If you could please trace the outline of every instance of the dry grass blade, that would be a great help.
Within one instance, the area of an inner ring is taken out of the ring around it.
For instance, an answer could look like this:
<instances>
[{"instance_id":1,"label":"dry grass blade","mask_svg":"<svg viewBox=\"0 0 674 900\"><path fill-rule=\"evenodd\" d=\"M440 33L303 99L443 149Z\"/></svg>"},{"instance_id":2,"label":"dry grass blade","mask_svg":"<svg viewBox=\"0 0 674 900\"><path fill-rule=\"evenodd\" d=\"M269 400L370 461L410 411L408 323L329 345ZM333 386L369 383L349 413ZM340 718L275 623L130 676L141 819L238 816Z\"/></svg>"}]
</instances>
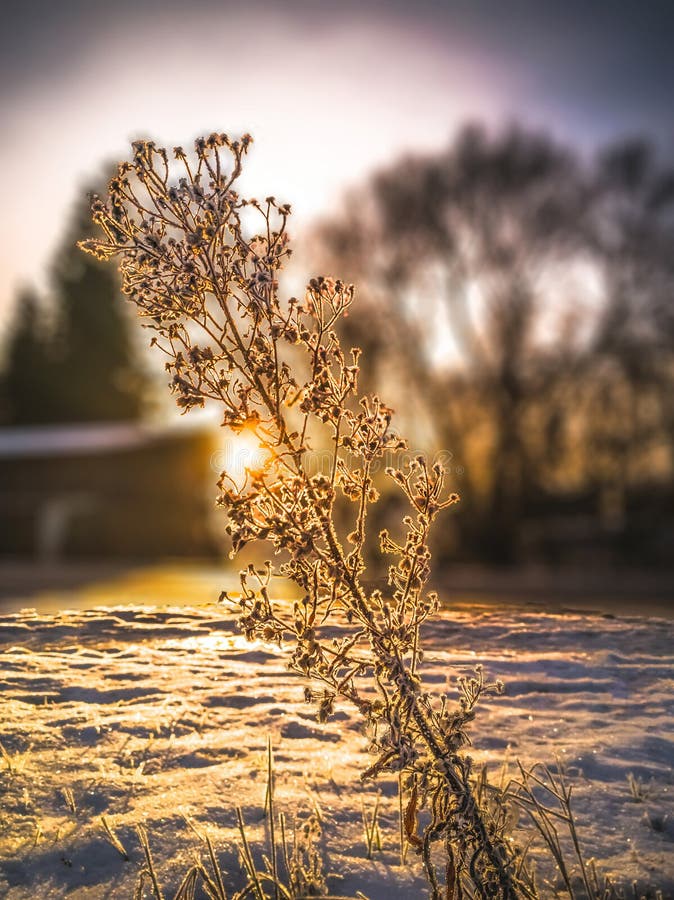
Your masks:
<instances>
[{"instance_id":1,"label":"dry grass blade","mask_svg":"<svg viewBox=\"0 0 674 900\"><path fill-rule=\"evenodd\" d=\"M41 838L45 836L40 822L36 820L35 826L35 830L33 843L33 847L37 847L38 844Z\"/></svg>"},{"instance_id":2,"label":"dry grass blade","mask_svg":"<svg viewBox=\"0 0 674 900\"><path fill-rule=\"evenodd\" d=\"M140 843L144 853L146 862L146 872L152 886L153 892L156 900L165 900L163 893L160 886L150 848L147 833L144 827L139 825L136 829Z\"/></svg>"},{"instance_id":3,"label":"dry grass blade","mask_svg":"<svg viewBox=\"0 0 674 900\"><path fill-rule=\"evenodd\" d=\"M32 745L23 753L10 754L0 741L0 756L6 765L9 773L13 778L23 773L32 747Z\"/></svg>"},{"instance_id":4,"label":"dry grass blade","mask_svg":"<svg viewBox=\"0 0 674 900\"><path fill-rule=\"evenodd\" d=\"M286 829L286 822L285 815L282 811L279 816L279 820L281 835L281 852L287 877L290 878L291 872L292 871L291 866Z\"/></svg>"},{"instance_id":5,"label":"dry grass blade","mask_svg":"<svg viewBox=\"0 0 674 900\"><path fill-rule=\"evenodd\" d=\"M227 895L225 889L220 867L216 857L212 841L209 835L205 835L205 840L207 847L215 882L216 893L215 900L227 900Z\"/></svg>"},{"instance_id":6,"label":"dry grass blade","mask_svg":"<svg viewBox=\"0 0 674 900\"><path fill-rule=\"evenodd\" d=\"M240 851L241 859L245 870L249 879L250 886L254 891L257 900L268 900L265 896L251 852L246 833L245 825L241 808L237 805L236 813L240 837L241 838Z\"/></svg>"},{"instance_id":7,"label":"dry grass blade","mask_svg":"<svg viewBox=\"0 0 674 900\"><path fill-rule=\"evenodd\" d=\"M268 735L267 746L267 801L265 807L268 812L269 836L269 846L271 857L271 869L273 881L274 893L274 900L279 900L279 887L277 853L275 826L274 789L273 754L272 748L271 739Z\"/></svg>"},{"instance_id":8,"label":"dry grass blade","mask_svg":"<svg viewBox=\"0 0 674 900\"><path fill-rule=\"evenodd\" d=\"M121 841L111 825L107 817L104 814L101 818L101 823L102 829L109 842L119 854L124 861L129 861L129 856Z\"/></svg>"},{"instance_id":9,"label":"dry grass blade","mask_svg":"<svg viewBox=\"0 0 674 900\"><path fill-rule=\"evenodd\" d=\"M144 894L144 888L147 876L147 872L144 868L140 873L138 881L134 890L133 900L143 900Z\"/></svg>"},{"instance_id":10,"label":"dry grass blade","mask_svg":"<svg viewBox=\"0 0 674 900\"><path fill-rule=\"evenodd\" d=\"M195 865L188 870L180 884L174 897L174 900L195 900L196 894L196 890L201 872L201 866Z\"/></svg>"},{"instance_id":11,"label":"dry grass blade","mask_svg":"<svg viewBox=\"0 0 674 900\"><path fill-rule=\"evenodd\" d=\"M72 789L69 787L65 787L61 789L61 793L68 808L74 816L77 811L75 798Z\"/></svg>"},{"instance_id":12,"label":"dry grass blade","mask_svg":"<svg viewBox=\"0 0 674 900\"><path fill-rule=\"evenodd\" d=\"M622 896L607 876L600 880L594 860L585 860L572 806L572 788L567 779L562 763L558 761L556 773L549 766L539 764L528 770L518 763L520 778L512 795L521 808L525 810L555 862L568 895L572 900L588 898L606 900L618 900ZM570 841L578 875L584 888L580 896L573 877L573 871L558 828L561 824ZM546 795L558 805L557 809L544 803L539 794Z\"/></svg>"},{"instance_id":13,"label":"dry grass blade","mask_svg":"<svg viewBox=\"0 0 674 900\"><path fill-rule=\"evenodd\" d=\"M365 838L366 850L366 858L371 860L374 847L376 846L378 850L381 850L381 840L378 820L380 801L380 794L378 794L371 814L367 814L365 808L364 801L361 799L361 812Z\"/></svg>"}]
</instances>

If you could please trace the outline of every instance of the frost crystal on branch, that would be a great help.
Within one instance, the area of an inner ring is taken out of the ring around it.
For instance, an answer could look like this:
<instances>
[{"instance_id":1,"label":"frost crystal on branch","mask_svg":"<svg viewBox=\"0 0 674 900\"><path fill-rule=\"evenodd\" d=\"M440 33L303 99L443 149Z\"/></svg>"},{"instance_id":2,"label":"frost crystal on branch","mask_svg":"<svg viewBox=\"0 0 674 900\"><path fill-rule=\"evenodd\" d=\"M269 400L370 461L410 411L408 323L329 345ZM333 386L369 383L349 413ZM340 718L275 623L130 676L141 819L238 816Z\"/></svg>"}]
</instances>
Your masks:
<instances>
[{"instance_id":1,"label":"frost crystal on branch","mask_svg":"<svg viewBox=\"0 0 674 900\"><path fill-rule=\"evenodd\" d=\"M445 471L421 457L385 468L387 474L410 505L399 535L380 533L380 551L393 557L385 590L367 588L365 554L369 507L379 499L373 476L383 460L395 459L407 446L391 428L392 410L376 396L358 396L358 349L342 350L335 327L354 300L354 287L326 277L311 278L303 300L280 297L278 275L290 252L286 227L291 208L268 196L264 202L241 198L233 188L252 139L216 134L196 140L193 155L175 147L173 157L150 141L133 143L133 162L121 164L105 198L92 198L92 215L106 236L82 242L81 248L104 259L118 256L124 290L155 333L152 342L164 355L176 402L184 411L213 402L220 405L223 427L252 430L268 452L256 471L248 471L243 486L222 473L219 502L227 509L233 552L254 541L267 541L282 559L278 570L300 588L302 597L291 610L275 601L270 590L271 562L260 572L252 566L242 573L238 621L247 636L289 646L290 666L308 679L307 699L318 702L320 720L329 717L338 698L354 703L366 720L374 760L362 777L398 771L406 794L406 839L422 856L432 897L514 898L534 896L513 848L504 838L499 803L482 804L472 786L467 729L482 695L501 686L485 682L481 671L459 682L459 702L427 692L421 680L421 625L438 609L438 597L425 589L430 573L429 531L439 513L459 499L445 488ZM308 464L308 451L318 445L329 448L327 471L314 473ZM352 528L343 537L334 511L343 498L351 502ZM444 886L438 878L435 844L441 846Z\"/></svg>"}]
</instances>

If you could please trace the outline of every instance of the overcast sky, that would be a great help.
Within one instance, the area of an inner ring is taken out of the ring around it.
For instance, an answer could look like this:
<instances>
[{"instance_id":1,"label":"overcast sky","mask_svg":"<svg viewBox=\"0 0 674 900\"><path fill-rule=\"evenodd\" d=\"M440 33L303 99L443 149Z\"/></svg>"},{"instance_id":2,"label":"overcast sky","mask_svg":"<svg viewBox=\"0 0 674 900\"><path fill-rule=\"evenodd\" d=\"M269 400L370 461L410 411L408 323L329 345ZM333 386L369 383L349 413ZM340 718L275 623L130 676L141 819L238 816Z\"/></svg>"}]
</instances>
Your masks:
<instances>
[{"instance_id":1,"label":"overcast sky","mask_svg":"<svg viewBox=\"0 0 674 900\"><path fill-rule=\"evenodd\" d=\"M251 131L256 139L245 182L252 194L273 193L294 205L298 226L329 209L344 186L361 181L372 168L393 159L406 149L442 147L465 119L478 119L494 127L514 119L551 131L559 138L588 150L619 135L644 132L653 136L667 153L674 149L672 98L674 91L674 0L418 0L411 2L360 0L266 2L218 0L3 0L0 33L0 167L4 178L0 252L0 324L4 320L20 283L44 285L47 268L72 204L105 160L123 158L128 140L143 134L173 146L210 130Z\"/></svg>"}]
</instances>

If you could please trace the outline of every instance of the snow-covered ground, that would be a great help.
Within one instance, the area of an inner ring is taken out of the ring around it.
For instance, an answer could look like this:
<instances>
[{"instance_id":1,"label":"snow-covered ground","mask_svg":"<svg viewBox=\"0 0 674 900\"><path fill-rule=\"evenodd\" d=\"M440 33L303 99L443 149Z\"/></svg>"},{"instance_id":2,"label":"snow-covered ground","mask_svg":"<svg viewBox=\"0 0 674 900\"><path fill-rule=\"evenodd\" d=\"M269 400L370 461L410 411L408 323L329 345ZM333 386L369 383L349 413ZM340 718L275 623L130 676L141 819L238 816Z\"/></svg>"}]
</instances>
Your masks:
<instances>
[{"instance_id":1,"label":"snow-covered ground","mask_svg":"<svg viewBox=\"0 0 674 900\"><path fill-rule=\"evenodd\" d=\"M410 852L405 868L399 862L397 801L394 783L362 786L357 777L367 764L366 740L354 710L341 707L326 725L317 724L303 697L303 680L287 671L283 650L245 642L225 609L200 601L218 594L217 575L126 584L126 606L111 604L120 591L78 596L78 606L104 602L109 605L54 614L26 611L0 616L1 741L10 759L0 760L0 897L16 900L131 898L143 856L133 826L146 825L163 882L174 889L200 844L191 824L210 834L224 862L236 871L234 806L241 805L253 839L261 837L267 735L275 748L277 801L289 813L318 810L323 820L323 842L333 893L354 894L358 889L371 898L413 898L425 896L415 856ZM674 705L673 622L664 619L572 613L556 614L484 606L446 610L428 630L424 676L434 687L482 662L488 674L506 681L506 694L485 703L475 726L473 756L497 771L504 759L553 763L557 754L566 762L585 851L618 880L662 887L664 897L674 897ZM383 849L367 861L361 813L373 810L380 789ZM131 858L125 862L102 834L101 815L113 826Z\"/></svg>"}]
</instances>

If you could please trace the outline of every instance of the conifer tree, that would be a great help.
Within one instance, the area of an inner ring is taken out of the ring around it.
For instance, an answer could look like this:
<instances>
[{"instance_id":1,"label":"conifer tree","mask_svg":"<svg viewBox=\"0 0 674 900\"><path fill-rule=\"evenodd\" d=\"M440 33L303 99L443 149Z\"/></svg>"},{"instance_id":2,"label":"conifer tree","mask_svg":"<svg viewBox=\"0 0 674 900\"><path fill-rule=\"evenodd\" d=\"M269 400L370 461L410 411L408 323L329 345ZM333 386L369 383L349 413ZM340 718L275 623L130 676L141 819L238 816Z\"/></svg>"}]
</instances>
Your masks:
<instances>
[{"instance_id":1,"label":"conifer tree","mask_svg":"<svg viewBox=\"0 0 674 900\"><path fill-rule=\"evenodd\" d=\"M50 364L48 336L45 332L43 316L38 296L32 288L24 288L19 295L7 339L4 377L2 379L2 420L5 424L18 426L48 422L53 419L55 402L54 393L53 370Z\"/></svg>"},{"instance_id":2,"label":"conifer tree","mask_svg":"<svg viewBox=\"0 0 674 900\"><path fill-rule=\"evenodd\" d=\"M75 243L88 231L88 203L76 208L52 270L51 295L52 309L48 318L33 290L26 290L18 297L14 320L7 339L0 406L0 418L6 425L19 425L137 420L142 416L146 387L146 377L134 346L131 320L120 301L118 276L112 269L79 252Z\"/></svg>"},{"instance_id":3,"label":"conifer tree","mask_svg":"<svg viewBox=\"0 0 674 900\"><path fill-rule=\"evenodd\" d=\"M134 348L130 322L119 299L119 287L117 274L90 257L85 257L77 250L76 243L87 230L87 209L82 205L76 210L53 272L54 297L56 308L53 348L59 391L58 418L64 422L137 420L142 414L145 379Z\"/></svg>"}]
</instances>

